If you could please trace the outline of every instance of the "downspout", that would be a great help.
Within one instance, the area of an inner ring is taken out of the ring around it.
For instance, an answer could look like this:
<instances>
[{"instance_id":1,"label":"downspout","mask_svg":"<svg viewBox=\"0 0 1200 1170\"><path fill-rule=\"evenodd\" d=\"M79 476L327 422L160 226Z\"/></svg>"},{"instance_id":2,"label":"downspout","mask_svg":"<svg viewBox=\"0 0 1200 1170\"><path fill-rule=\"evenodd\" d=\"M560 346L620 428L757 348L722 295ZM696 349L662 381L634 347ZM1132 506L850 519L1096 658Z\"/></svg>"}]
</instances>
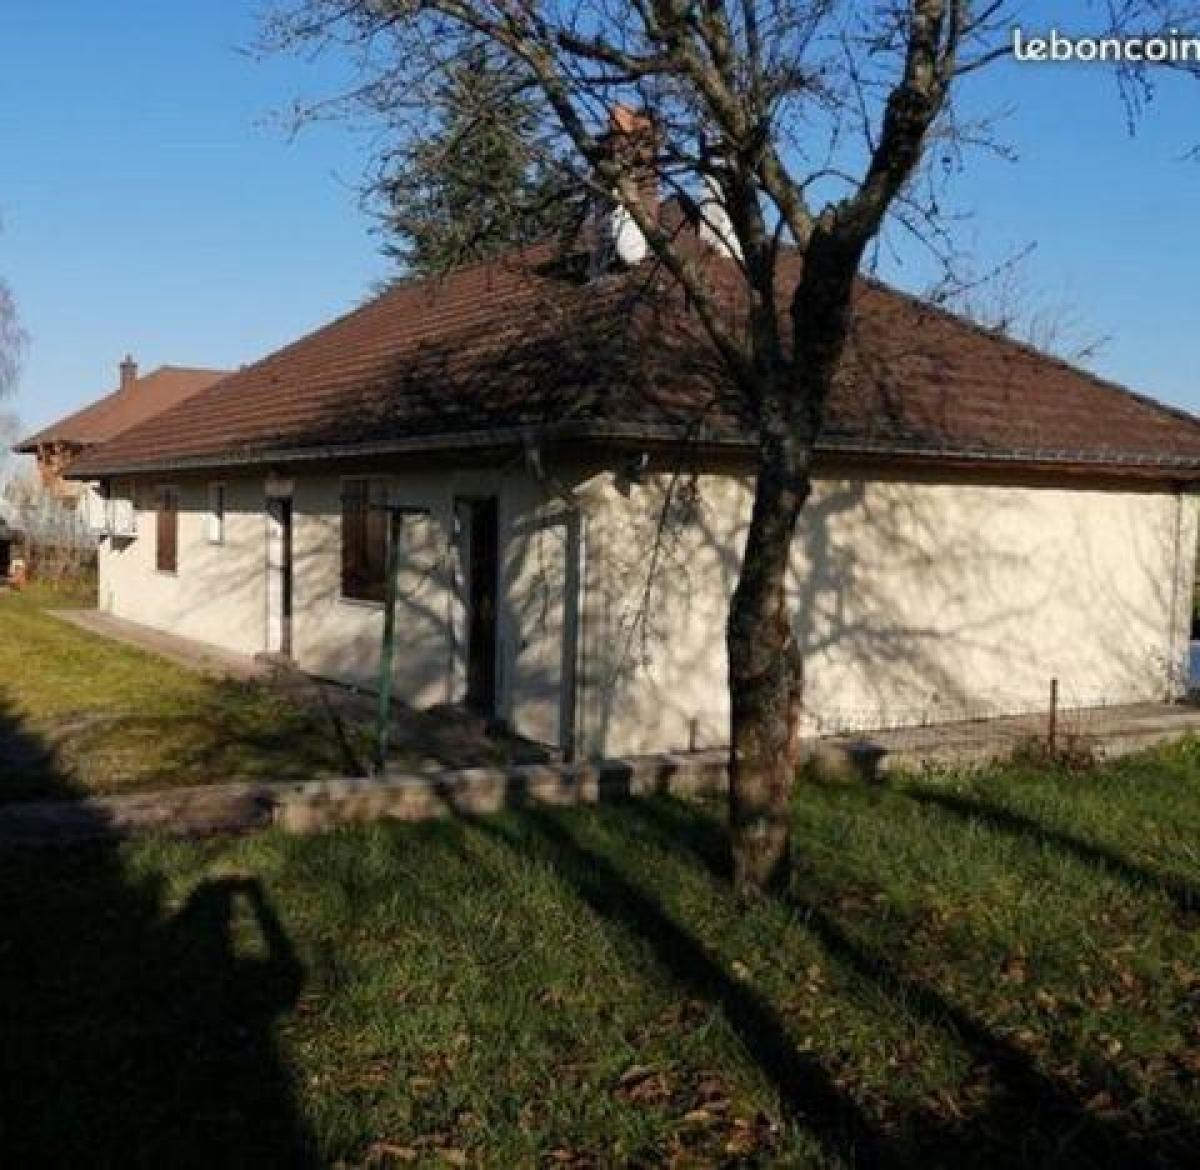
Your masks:
<instances>
[{"instance_id":1,"label":"downspout","mask_svg":"<svg viewBox=\"0 0 1200 1170\"><path fill-rule=\"evenodd\" d=\"M1177 657L1177 629L1180 619L1180 602L1182 562L1182 537L1184 489L1177 486L1175 497L1174 546L1170 607L1169 611L1166 680L1166 701L1172 701L1179 697L1180 690L1177 680L1182 659Z\"/></svg>"},{"instance_id":2,"label":"downspout","mask_svg":"<svg viewBox=\"0 0 1200 1170\"><path fill-rule=\"evenodd\" d=\"M1171 657L1169 669L1175 672L1175 677L1169 677L1168 684L1172 698L1186 697L1191 687L1190 665L1191 614L1196 580L1197 534L1193 527L1193 541L1190 550L1183 547L1183 539L1187 526L1184 521L1185 506L1194 500L1200 488L1200 484L1194 483L1180 484L1176 493L1175 567L1172 588L1172 614L1169 649ZM1176 647L1176 631L1181 615L1185 631L1183 648ZM1190 567L1186 579L1182 575Z\"/></svg>"},{"instance_id":3,"label":"downspout","mask_svg":"<svg viewBox=\"0 0 1200 1170\"><path fill-rule=\"evenodd\" d=\"M585 705L584 699L586 692L584 685L586 660L587 567L587 536L588 518L582 507L577 507L577 580L575 668L572 684L572 717L571 740L569 747L570 758L573 762L578 756L586 734Z\"/></svg>"}]
</instances>

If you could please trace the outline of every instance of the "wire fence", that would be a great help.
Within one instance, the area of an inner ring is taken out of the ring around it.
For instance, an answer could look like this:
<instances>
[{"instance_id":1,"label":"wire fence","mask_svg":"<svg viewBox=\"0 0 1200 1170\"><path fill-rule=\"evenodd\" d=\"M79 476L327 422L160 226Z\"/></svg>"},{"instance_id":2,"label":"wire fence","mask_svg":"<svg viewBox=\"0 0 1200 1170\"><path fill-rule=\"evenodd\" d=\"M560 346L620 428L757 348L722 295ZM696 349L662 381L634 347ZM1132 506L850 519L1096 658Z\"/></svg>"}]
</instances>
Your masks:
<instances>
[{"instance_id":1,"label":"wire fence","mask_svg":"<svg viewBox=\"0 0 1200 1170\"><path fill-rule=\"evenodd\" d=\"M1019 696L995 693L951 701L933 701L917 706L842 707L813 705L808 714L811 731L819 739L847 741L885 753L894 761L941 763L984 762L1024 757L1082 764L1106 753L1106 746L1117 740L1147 734L1163 719L1167 704L1195 706L1194 698L1168 699L1165 691L1161 702L1108 699L1072 690L1055 679L1047 679L1041 701ZM1172 686L1171 690L1183 696L1186 688Z\"/></svg>"}]
</instances>

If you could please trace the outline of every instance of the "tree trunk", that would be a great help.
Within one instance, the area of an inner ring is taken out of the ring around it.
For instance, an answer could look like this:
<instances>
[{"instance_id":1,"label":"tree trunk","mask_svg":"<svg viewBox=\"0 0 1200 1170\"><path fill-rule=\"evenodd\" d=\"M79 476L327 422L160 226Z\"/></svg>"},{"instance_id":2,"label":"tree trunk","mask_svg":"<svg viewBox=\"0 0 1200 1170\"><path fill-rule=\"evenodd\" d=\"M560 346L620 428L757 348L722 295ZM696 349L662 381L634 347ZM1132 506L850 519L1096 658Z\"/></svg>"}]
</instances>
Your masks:
<instances>
[{"instance_id":1,"label":"tree trunk","mask_svg":"<svg viewBox=\"0 0 1200 1170\"><path fill-rule=\"evenodd\" d=\"M774 345L757 345L762 358L759 401L759 467L750 527L726 630L731 708L730 823L733 881L739 895L754 895L783 885L788 879L790 854L790 796L799 763L804 659L795 639L787 592L787 576L796 524L811 491L812 455L827 399L845 348L849 327L853 285L863 247L857 238L846 241L819 230L810 242L802 277L792 296L793 333L790 360L780 362Z\"/></svg>"},{"instance_id":2,"label":"tree trunk","mask_svg":"<svg viewBox=\"0 0 1200 1170\"><path fill-rule=\"evenodd\" d=\"M783 886L787 881L790 846L790 796L799 759L802 688L802 658L794 636L786 586L792 540L800 511L810 492L809 454L784 434L764 443L742 568L729 612L727 639L731 709L730 796L730 835L734 886L739 895L751 896Z\"/></svg>"}]
</instances>

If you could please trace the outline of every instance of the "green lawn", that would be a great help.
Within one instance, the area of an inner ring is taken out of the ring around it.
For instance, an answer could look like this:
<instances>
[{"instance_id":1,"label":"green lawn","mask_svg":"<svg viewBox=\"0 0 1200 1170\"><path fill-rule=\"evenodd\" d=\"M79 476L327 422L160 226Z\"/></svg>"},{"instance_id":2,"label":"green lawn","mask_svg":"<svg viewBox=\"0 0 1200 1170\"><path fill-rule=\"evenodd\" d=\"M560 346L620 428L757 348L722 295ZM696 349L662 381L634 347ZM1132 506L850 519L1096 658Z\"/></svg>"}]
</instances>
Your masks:
<instances>
[{"instance_id":1,"label":"green lawn","mask_svg":"<svg viewBox=\"0 0 1200 1170\"><path fill-rule=\"evenodd\" d=\"M0 801L126 792L230 780L307 780L323 772L346 772L347 752L326 714L283 697L264 684L210 678L172 664L156 656L78 630L45 611L65 600L49 590L35 589L26 594L0 593L0 649L4 653L0 680Z\"/></svg>"},{"instance_id":2,"label":"green lawn","mask_svg":"<svg viewBox=\"0 0 1200 1170\"><path fill-rule=\"evenodd\" d=\"M259 1166L342 1165L641 1166L1184 1167L1198 1162L1200 1118L1200 747L1193 743L1085 775L1006 771L959 781L903 781L886 788L801 786L794 807L802 858L789 896L746 910L730 898L723 876L720 810L660 800L570 811L527 811L469 823L373 827L307 839L273 835L200 843L144 842L83 851L0 855L0 1147L5 1165Z\"/></svg>"}]
</instances>

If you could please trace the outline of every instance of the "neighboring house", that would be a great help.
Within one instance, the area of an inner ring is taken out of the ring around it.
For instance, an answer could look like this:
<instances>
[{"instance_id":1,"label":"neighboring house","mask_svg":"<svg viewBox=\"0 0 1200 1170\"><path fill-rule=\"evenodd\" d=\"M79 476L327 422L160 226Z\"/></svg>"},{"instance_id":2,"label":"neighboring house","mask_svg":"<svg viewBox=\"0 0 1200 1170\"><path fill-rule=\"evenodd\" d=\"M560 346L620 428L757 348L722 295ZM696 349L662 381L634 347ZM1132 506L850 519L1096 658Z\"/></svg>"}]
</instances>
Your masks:
<instances>
[{"instance_id":1,"label":"neighboring house","mask_svg":"<svg viewBox=\"0 0 1200 1170\"><path fill-rule=\"evenodd\" d=\"M170 366L164 366L139 378L137 365L129 355L120 363L118 389L26 438L15 447L16 451L35 456L42 483L55 497L69 501L78 497L81 488L63 477L81 453L176 405L225 376L226 371Z\"/></svg>"},{"instance_id":2,"label":"neighboring house","mask_svg":"<svg viewBox=\"0 0 1200 1170\"><path fill-rule=\"evenodd\" d=\"M19 522L12 513L12 509L4 501L0 499L0 587L9 581L13 574L15 564L23 558L24 532Z\"/></svg>"},{"instance_id":3,"label":"neighboring house","mask_svg":"<svg viewBox=\"0 0 1200 1170\"><path fill-rule=\"evenodd\" d=\"M242 652L288 654L302 670L370 688L377 677L388 530L380 502L421 510L402 521L395 694L417 706L462 701L533 739L586 755L707 747L728 741L724 617L736 576L752 491L753 437L690 312L647 262L624 270L542 248L400 287L83 455L71 474L101 479L137 534L104 539L100 554L100 605L117 616ZM869 281L861 284L854 337L818 452L816 487L794 544L794 616L805 659L809 726L868 726L1041 708L1056 677L1066 698L1082 704L1166 699L1182 693L1195 553L1200 422ZM721 280L731 263L714 248L701 258ZM729 314L740 311L730 280Z\"/></svg>"}]
</instances>

